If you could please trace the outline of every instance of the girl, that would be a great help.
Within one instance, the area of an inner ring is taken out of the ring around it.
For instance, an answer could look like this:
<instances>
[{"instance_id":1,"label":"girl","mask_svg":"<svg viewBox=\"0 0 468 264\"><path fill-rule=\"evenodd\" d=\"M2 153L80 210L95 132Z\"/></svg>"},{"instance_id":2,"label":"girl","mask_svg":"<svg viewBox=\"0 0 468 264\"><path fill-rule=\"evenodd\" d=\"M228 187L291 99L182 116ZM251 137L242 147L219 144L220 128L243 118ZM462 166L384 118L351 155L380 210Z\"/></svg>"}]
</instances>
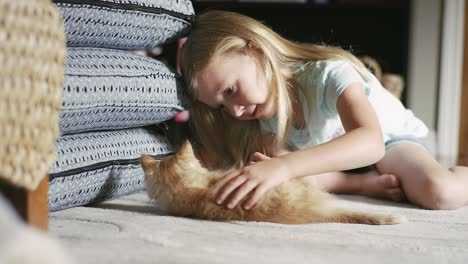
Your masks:
<instances>
[{"instance_id":1,"label":"girl","mask_svg":"<svg viewBox=\"0 0 468 264\"><path fill-rule=\"evenodd\" d=\"M324 46L299 44L286 40L261 23L251 18L235 13L223 11L209 11L197 16L194 22L192 31L181 51L181 70L189 88L189 94L192 98L191 121L202 145L210 153L216 153L214 166L218 168L236 165L240 168L226 175L228 182L219 193L217 204L226 203L228 208L234 208L242 198L248 197L242 205L247 209L252 208L261 196L270 188L293 177L307 177L311 184L319 185L329 192L361 194L401 201L405 199L425 208L434 209L454 209L465 205L468 200L468 167L443 168L417 140L427 134L427 127L379 84L377 79L351 54L339 48ZM351 170L371 165L372 170L362 173Z\"/></svg>"}]
</instances>

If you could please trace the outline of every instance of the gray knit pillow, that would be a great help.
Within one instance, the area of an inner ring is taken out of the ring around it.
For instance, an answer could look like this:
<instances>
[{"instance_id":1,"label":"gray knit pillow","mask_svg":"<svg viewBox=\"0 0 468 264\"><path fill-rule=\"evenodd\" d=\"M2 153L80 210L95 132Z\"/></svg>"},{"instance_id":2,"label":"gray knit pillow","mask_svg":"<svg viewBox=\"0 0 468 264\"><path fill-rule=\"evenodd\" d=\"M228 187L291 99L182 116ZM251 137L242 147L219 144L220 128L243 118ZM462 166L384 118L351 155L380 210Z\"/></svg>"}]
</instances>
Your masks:
<instances>
[{"instance_id":1,"label":"gray knit pillow","mask_svg":"<svg viewBox=\"0 0 468 264\"><path fill-rule=\"evenodd\" d=\"M67 39L67 46L103 47L122 49L143 49L150 48L167 43L187 33L194 15L194 10L190 0L66 0L53 0L59 8L63 17Z\"/></svg>"},{"instance_id":2,"label":"gray knit pillow","mask_svg":"<svg viewBox=\"0 0 468 264\"><path fill-rule=\"evenodd\" d=\"M170 119L185 108L183 97L184 84L180 76L175 71L159 61L146 57L119 50L92 48L68 48L67 61L63 91L63 100L59 124L61 133L66 134L87 131L118 129L143 126L162 122Z\"/></svg>"},{"instance_id":3,"label":"gray knit pillow","mask_svg":"<svg viewBox=\"0 0 468 264\"><path fill-rule=\"evenodd\" d=\"M57 157L50 169L49 196L49 210L54 211L76 206L102 201L145 190L144 176L139 161L141 154L148 154L158 159L174 152L166 137L149 128L134 128L122 130L81 133L63 136L58 139L55 146L57 150Z\"/></svg>"}]
</instances>

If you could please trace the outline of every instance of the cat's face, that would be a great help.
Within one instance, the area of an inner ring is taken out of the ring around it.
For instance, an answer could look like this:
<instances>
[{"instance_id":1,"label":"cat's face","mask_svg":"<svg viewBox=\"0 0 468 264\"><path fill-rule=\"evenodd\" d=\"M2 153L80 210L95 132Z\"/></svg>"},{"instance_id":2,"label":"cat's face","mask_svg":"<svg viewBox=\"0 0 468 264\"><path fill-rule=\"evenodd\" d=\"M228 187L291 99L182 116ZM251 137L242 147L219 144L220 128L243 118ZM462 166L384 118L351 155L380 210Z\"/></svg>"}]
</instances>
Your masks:
<instances>
[{"instance_id":1,"label":"cat's face","mask_svg":"<svg viewBox=\"0 0 468 264\"><path fill-rule=\"evenodd\" d=\"M154 174L159 174L159 169L161 161L159 161L155 159L148 155L144 154L143 154L140 159L140 162L145 175L146 176L157 176Z\"/></svg>"},{"instance_id":2,"label":"cat's face","mask_svg":"<svg viewBox=\"0 0 468 264\"><path fill-rule=\"evenodd\" d=\"M167 191L167 185L177 180L183 180L184 175L188 173L193 173L202 171L204 169L194 154L193 149L189 141L186 141L175 155L169 156L164 158L159 161L147 155L142 155L140 160L142 168L144 172L147 189L151 197L159 197L163 188Z\"/></svg>"},{"instance_id":3,"label":"cat's face","mask_svg":"<svg viewBox=\"0 0 468 264\"><path fill-rule=\"evenodd\" d=\"M160 173L159 170L163 170L163 173L167 173L169 169L178 167L197 166L201 166L198 160L195 156L191 143L187 140L178 151L175 155L168 156L160 160L156 160L150 156L143 154L140 160L142 168L146 176L147 175L155 176Z\"/></svg>"},{"instance_id":4,"label":"cat's face","mask_svg":"<svg viewBox=\"0 0 468 264\"><path fill-rule=\"evenodd\" d=\"M144 172L146 185L148 194L152 198L158 198L160 195L158 188L161 185L159 184L160 178L160 167L161 161L156 160L151 157L152 156L146 155L142 155L140 160L142 168Z\"/></svg>"}]
</instances>

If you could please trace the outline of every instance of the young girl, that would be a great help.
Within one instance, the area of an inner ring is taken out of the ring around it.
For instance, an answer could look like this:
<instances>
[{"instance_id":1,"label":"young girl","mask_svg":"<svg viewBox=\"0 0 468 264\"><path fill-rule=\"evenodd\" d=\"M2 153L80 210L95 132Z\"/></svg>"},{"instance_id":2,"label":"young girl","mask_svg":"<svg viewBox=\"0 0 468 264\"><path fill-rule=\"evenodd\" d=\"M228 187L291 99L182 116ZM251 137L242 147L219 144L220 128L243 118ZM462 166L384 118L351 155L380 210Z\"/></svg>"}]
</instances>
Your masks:
<instances>
[{"instance_id":1,"label":"young girl","mask_svg":"<svg viewBox=\"0 0 468 264\"><path fill-rule=\"evenodd\" d=\"M318 185L330 192L360 194L400 201L406 199L422 207L432 209L452 209L464 206L468 200L468 167L443 168L431 155L417 139L427 135L427 127L379 84L377 79L351 54L339 48L325 46L300 44L286 40L258 21L236 13L221 11L209 11L197 16L194 22L192 31L181 51L181 70L189 88L189 94L192 98L191 120L202 146L212 155L217 168L236 165L240 168L225 176L230 179L220 192L217 202L233 209L243 197L248 197L242 205L247 209L252 208L261 196L272 187L294 177L307 177L311 184ZM360 174L351 169L371 166L372 170Z\"/></svg>"}]
</instances>

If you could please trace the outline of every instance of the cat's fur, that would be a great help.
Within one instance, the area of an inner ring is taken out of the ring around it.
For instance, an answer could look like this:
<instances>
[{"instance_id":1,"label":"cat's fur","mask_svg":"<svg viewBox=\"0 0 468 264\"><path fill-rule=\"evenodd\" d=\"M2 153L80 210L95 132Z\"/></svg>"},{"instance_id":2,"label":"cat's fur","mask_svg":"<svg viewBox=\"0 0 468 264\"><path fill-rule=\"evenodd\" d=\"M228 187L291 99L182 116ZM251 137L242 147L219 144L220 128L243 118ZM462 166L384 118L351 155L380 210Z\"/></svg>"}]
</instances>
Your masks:
<instances>
[{"instance_id":1,"label":"cat's fur","mask_svg":"<svg viewBox=\"0 0 468 264\"><path fill-rule=\"evenodd\" d=\"M156 199L169 214L180 216L211 220L233 220L256 221L292 224L298 224L324 222L356 223L367 224L396 224L405 219L397 216L372 214L341 209L334 205L335 200L332 195L314 188L302 179L298 178L283 183L266 192L252 209L246 211L242 206L244 199L233 209L228 209L222 205L217 205L215 201L220 188L226 184L222 177L228 172L224 171L210 171L202 166L194 154L191 144L187 141L176 154L158 161L147 155L142 155L141 162L145 175L148 194L151 198Z\"/></svg>"}]
</instances>

